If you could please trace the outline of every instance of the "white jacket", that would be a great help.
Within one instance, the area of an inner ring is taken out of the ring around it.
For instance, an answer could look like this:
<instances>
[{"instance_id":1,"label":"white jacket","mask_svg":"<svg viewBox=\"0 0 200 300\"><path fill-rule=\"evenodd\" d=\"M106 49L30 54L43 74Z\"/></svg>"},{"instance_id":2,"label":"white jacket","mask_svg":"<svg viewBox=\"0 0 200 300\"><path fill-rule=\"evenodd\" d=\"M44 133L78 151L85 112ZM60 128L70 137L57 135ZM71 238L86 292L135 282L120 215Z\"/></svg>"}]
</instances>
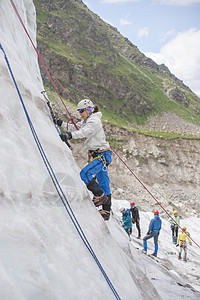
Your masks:
<instances>
[{"instance_id":1,"label":"white jacket","mask_svg":"<svg viewBox=\"0 0 200 300\"><path fill-rule=\"evenodd\" d=\"M74 124L68 124L64 122L62 124L62 128L72 133L72 138L74 139L85 138L85 144L84 142L85 147L89 150L105 150L110 148L109 144L106 140L104 130L101 121L102 113L100 112L95 112L97 113L92 113L85 121L83 120L79 122L76 124L79 129L78 131L75 127Z\"/></svg>"}]
</instances>

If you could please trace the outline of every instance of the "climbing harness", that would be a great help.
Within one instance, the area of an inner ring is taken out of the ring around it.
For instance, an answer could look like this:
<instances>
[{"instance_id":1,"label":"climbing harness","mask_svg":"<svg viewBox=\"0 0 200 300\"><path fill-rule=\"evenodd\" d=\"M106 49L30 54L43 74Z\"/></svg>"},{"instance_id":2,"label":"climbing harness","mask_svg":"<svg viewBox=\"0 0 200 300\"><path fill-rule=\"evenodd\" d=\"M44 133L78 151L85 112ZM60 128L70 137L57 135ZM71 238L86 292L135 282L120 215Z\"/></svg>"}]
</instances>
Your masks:
<instances>
[{"instance_id":1,"label":"climbing harness","mask_svg":"<svg viewBox=\"0 0 200 300\"><path fill-rule=\"evenodd\" d=\"M106 160L105 156L101 153L107 152L105 151L110 151L110 149L107 149L102 151L100 150L88 150L88 163L90 163L96 159L97 159L103 163L103 165L102 170L105 171L106 171L109 164L108 163Z\"/></svg>"}]
</instances>

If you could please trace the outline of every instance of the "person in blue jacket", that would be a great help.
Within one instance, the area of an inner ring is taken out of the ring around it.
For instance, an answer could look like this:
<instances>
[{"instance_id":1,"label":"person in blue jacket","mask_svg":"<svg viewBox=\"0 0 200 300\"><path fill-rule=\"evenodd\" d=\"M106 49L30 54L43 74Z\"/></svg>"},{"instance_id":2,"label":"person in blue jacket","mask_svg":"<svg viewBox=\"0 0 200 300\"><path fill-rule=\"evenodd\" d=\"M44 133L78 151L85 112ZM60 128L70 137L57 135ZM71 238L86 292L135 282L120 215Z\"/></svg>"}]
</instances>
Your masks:
<instances>
[{"instance_id":1,"label":"person in blue jacket","mask_svg":"<svg viewBox=\"0 0 200 300\"><path fill-rule=\"evenodd\" d=\"M132 219L130 209L125 209L123 206L121 209L120 207L120 211L122 214L122 219L123 223L122 225L127 233L129 237L130 240L130 236L132 232Z\"/></svg>"},{"instance_id":2,"label":"person in blue jacket","mask_svg":"<svg viewBox=\"0 0 200 300\"><path fill-rule=\"evenodd\" d=\"M154 213L154 218L151 220L149 225L149 229L146 236L143 239L143 252L146 253L147 253L147 240L153 237L154 239L155 249L153 254L152 255L156 257L157 256L158 248L158 238L161 228L162 222L159 216L159 214L158 210L155 210Z\"/></svg>"}]
</instances>

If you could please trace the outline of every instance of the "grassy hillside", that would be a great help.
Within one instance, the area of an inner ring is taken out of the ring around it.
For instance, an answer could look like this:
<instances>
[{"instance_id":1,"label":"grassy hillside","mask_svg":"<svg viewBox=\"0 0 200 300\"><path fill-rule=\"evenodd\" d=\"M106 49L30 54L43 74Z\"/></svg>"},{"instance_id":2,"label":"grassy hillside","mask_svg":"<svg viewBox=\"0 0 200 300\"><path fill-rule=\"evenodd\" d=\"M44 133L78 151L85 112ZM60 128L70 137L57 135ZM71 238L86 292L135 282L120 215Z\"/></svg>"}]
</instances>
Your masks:
<instances>
[{"instance_id":1,"label":"grassy hillside","mask_svg":"<svg viewBox=\"0 0 200 300\"><path fill-rule=\"evenodd\" d=\"M63 0L34 0L37 13L37 32L38 50L46 62L76 102L85 97L89 98L99 105L107 122L131 129L146 123L151 116L161 115L166 112L175 114L184 120L200 126L200 99L186 86L177 78L163 65L158 65L139 51L138 48L125 38L114 28L102 20L95 14L88 9L81 1Z\"/></svg>"}]
</instances>

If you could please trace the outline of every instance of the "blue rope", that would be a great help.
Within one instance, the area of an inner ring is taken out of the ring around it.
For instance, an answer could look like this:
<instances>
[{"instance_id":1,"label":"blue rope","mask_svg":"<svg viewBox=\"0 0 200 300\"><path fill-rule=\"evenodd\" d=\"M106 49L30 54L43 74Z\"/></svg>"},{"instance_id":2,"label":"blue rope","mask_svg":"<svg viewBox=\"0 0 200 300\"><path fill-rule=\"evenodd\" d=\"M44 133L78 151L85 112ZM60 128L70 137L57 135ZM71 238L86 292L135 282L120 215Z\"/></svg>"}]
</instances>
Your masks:
<instances>
[{"instance_id":1,"label":"blue rope","mask_svg":"<svg viewBox=\"0 0 200 300\"><path fill-rule=\"evenodd\" d=\"M116 299L120 300L121 299L111 282L103 268L92 248L85 235L79 223L76 218L68 201L58 181L56 176L46 155L40 142L34 127L29 116L29 115L22 98L16 82L4 49L0 42L0 48L3 52L5 57L6 62L12 78L18 94L23 108L28 122L33 136L44 163L51 178L57 192L68 214L78 233L83 242L95 261L102 273Z\"/></svg>"}]
</instances>

